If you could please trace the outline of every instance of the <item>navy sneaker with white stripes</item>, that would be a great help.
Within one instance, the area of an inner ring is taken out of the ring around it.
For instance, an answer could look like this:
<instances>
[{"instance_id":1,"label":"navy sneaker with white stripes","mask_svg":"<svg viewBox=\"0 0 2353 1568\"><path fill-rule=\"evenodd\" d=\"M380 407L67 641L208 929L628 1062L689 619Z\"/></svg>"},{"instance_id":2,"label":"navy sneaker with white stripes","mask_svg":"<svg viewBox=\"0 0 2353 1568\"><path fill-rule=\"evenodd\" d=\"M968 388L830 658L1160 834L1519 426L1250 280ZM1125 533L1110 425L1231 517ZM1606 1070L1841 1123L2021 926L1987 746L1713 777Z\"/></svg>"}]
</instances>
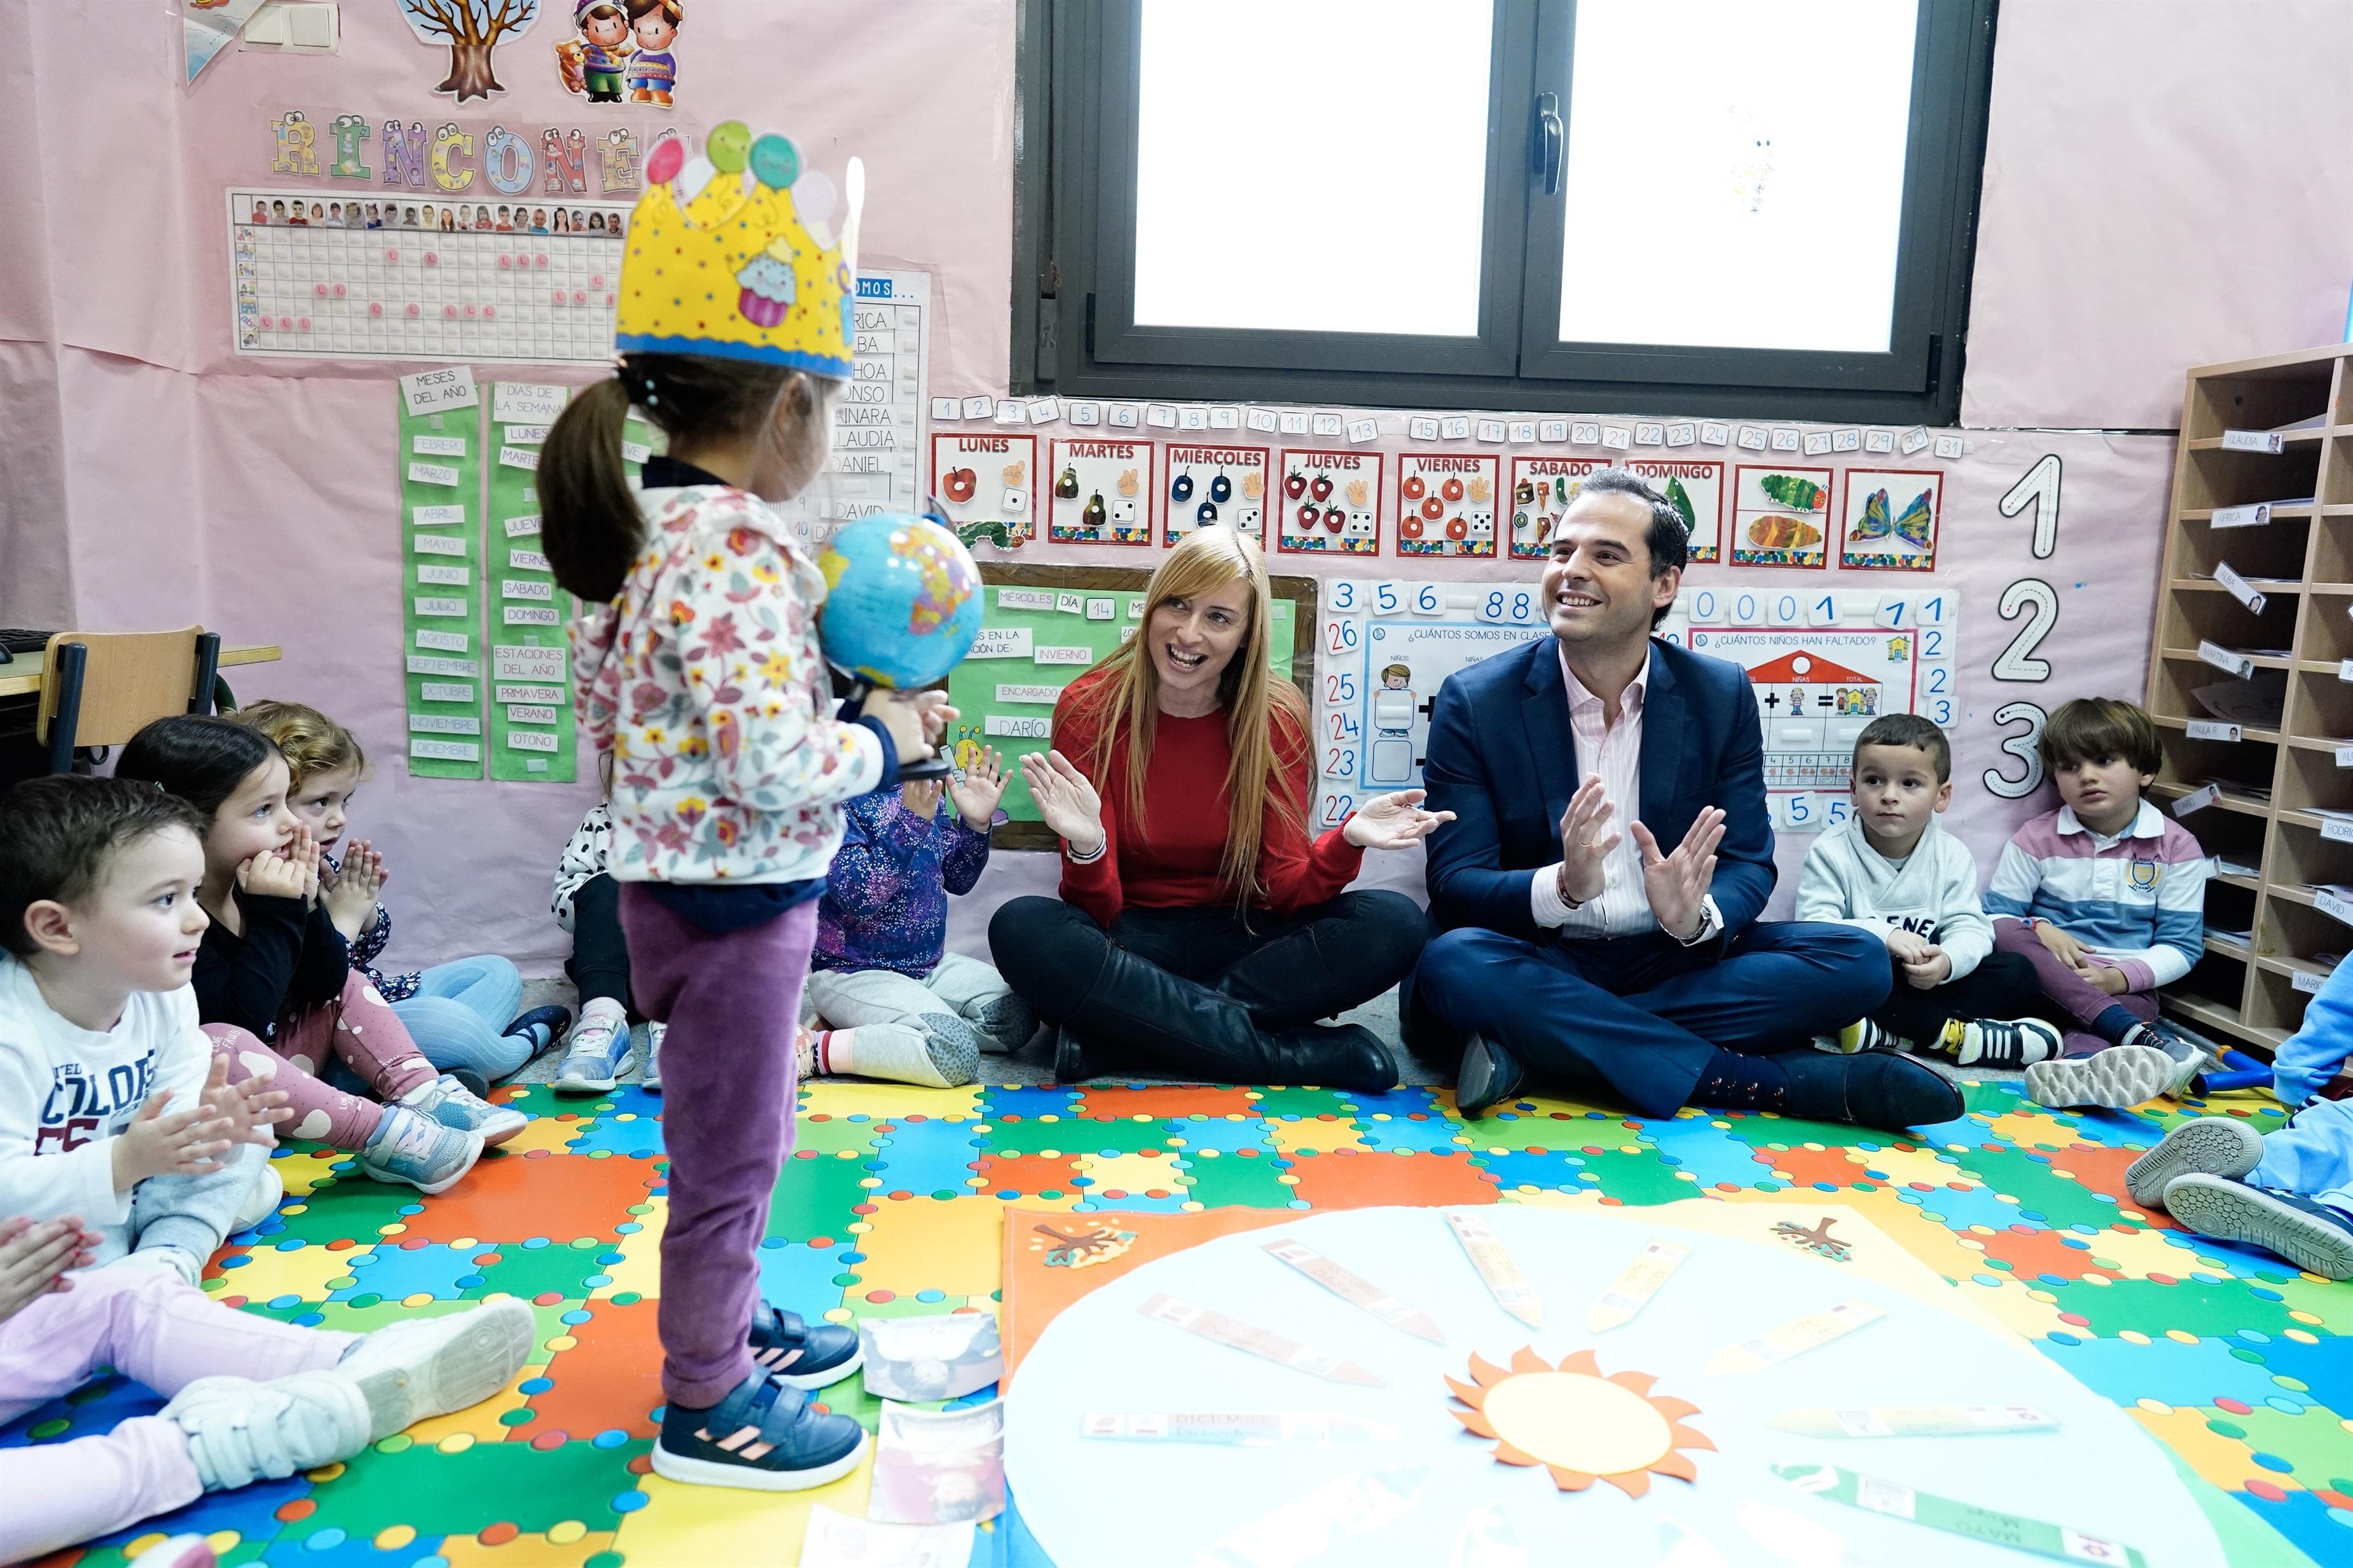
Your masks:
<instances>
[{"instance_id":1,"label":"navy sneaker with white stripes","mask_svg":"<svg viewBox=\"0 0 2353 1568\"><path fill-rule=\"evenodd\" d=\"M809 1390L828 1386L860 1371L863 1353L855 1330L828 1323L808 1324L797 1313L775 1309L764 1301L755 1305L749 1341L754 1362L764 1373L796 1388Z\"/></svg>"},{"instance_id":2,"label":"navy sneaker with white stripes","mask_svg":"<svg viewBox=\"0 0 2353 1568\"><path fill-rule=\"evenodd\" d=\"M815 1405L805 1391L784 1384L762 1371L754 1371L715 1405L700 1411L672 1404L664 1411L661 1430L650 1456L654 1473L680 1483L774 1491L801 1490L827 1484L854 1469L867 1448L867 1435L859 1421Z\"/></svg>"}]
</instances>

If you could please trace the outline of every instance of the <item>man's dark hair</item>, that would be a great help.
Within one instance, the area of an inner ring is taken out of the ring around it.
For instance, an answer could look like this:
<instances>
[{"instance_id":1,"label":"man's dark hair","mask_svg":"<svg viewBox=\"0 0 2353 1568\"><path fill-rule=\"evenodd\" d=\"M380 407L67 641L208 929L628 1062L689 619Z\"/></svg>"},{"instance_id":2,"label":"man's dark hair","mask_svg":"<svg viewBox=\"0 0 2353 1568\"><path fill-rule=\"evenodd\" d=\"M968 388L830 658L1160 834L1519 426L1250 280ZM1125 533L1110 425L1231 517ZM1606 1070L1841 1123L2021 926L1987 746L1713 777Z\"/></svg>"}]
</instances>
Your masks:
<instances>
[{"instance_id":1,"label":"man's dark hair","mask_svg":"<svg viewBox=\"0 0 2353 1568\"><path fill-rule=\"evenodd\" d=\"M128 846L149 836L179 827L201 840L207 822L194 805L151 783L63 774L23 780L0 799L0 945L21 957L39 950L25 925L30 905L46 900L69 902L87 894L102 880L109 862Z\"/></svg>"},{"instance_id":2,"label":"man's dark hair","mask_svg":"<svg viewBox=\"0 0 2353 1568\"><path fill-rule=\"evenodd\" d=\"M1583 479L1579 497L1599 494L1624 494L1643 502L1651 515L1645 537L1652 579L1688 565L1689 529L1682 513L1663 494L1630 470L1613 467L1591 473ZM1655 627L1666 618L1672 605L1654 609L1651 625Z\"/></svg>"},{"instance_id":3,"label":"man's dark hair","mask_svg":"<svg viewBox=\"0 0 2353 1568\"><path fill-rule=\"evenodd\" d=\"M1949 783L1951 775L1951 752L1949 741L1940 727L1920 715L1897 713L1882 716L1873 721L1856 739L1853 761L1859 763L1861 751L1867 746L1900 747L1923 751L1930 756L1938 784Z\"/></svg>"}]
</instances>

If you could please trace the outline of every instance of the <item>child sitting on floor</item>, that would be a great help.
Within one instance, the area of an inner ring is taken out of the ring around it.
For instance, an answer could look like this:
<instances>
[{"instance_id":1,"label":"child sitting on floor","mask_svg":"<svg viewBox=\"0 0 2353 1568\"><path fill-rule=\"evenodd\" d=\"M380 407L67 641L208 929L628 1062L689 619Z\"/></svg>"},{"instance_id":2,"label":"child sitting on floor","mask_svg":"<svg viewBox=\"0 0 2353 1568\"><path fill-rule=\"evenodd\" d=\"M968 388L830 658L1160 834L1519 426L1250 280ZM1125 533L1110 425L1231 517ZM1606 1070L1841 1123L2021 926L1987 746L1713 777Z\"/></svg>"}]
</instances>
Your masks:
<instances>
[{"instance_id":1,"label":"child sitting on floor","mask_svg":"<svg viewBox=\"0 0 2353 1568\"><path fill-rule=\"evenodd\" d=\"M203 868L200 815L185 803L147 785L58 774L23 782L0 801L0 1214L88 1217L98 1260L166 1264L191 1285L225 1237L269 1215L283 1190L263 1155L288 1097L259 1078L232 1087L200 1027L187 983L206 920L195 899Z\"/></svg>"},{"instance_id":2,"label":"child sitting on floor","mask_svg":"<svg viewBox=\"0 0 2353 1568\"><path fill-rule=\"evenodd\" d=\"M983 747L951 784L928 781L875 792L845 803L843 841L828 871L807 994L807 1007L835 1027L816 1032L803 1046L802 1075L851 1075L945 1089L973 1082L980 1050L1008 1055L1028 1040L1039 1019L990 964L944 951L947 895L969 892L987 864L991 820L1007 782L995 749Z\"/></svg>"},{"instance_id":3,"label":"child sitting on floor","mask_svg":"<svg viewBox=\"0 0 2353 1568\"><path fill-rule=\"evenodd\" d=\"M2353 1279L2353 1102L2317 1097L2353 1050L2353 963L2340 963L2308 1004L2302 1026L2276 1052L2274 1091L2284 1103L2298 1108L2286 1125L2263 1136L2236 1117L2202 1117L2179 1124L2126 1171L2127 1191L2143 1206L2165 1210L2188 1229L2207 1237L2253 1243L2331 1280Z\"/></svg>"},{"instance_id":4,"label":"child sitting on floor","mask_svg":"<svg viewBox=\"0 0 2353 1568\"><path fill-rule=\"evenodd\" d=\"M610 873L610 809L602 799L589 810L563 851L554 879L551 910L561 927L573 935L573 952L565 967L577 989L581 1010L552 1088L560 1094L601 1094L615 1089L630 1048L629 960L619 916L620 888ZM659 1058L666 1025L649 1020L647 1048L639 1078L640 1087L649 1093L660 1093ZM600 753L600 770L609 787L611 754Z\"/></svg>"},{"instance_id":5,"label":"child sitting on floor","mask_svg":"<svg viewBox=\"0 0 2353 1568\"><path fill-rule=\"evenodd\" d=\"M561 1007L541 1007L517 1017L523 983L514 963L501 955L477 955L389 977L373 966L391 939L392 916L377 896L388 877L381 856L367 839L353 840L339 861L336 854L353 795L365 775L365 756L353 733L317 710L298 703L267 700L250 704L231 716L259 731L277 746L290 769L289 807L319 844L322 894L331 920L349 945L351 961L391 1005L429 1063L448 1072L473 1074L484 1085L509 1077L561 1036L569 1016Z\"/></svg>"},{"instance_id":6,"label":"child sitting on floor","mask_svg":"<svg viewBox=\"0 0 2353 1568\"><path fill-rule=\"evenodd\" d=\"M121 1421L105 1435L0 1448L0 1562L22 1562L115 1531L217 1492L333 1465L418 1421L463 1409L496 1394L522 1365L535 1338L531 1307L512 1297L422 1321L396 1322L364 1335L303 1328L223 1306L165 1269L125 1268L67 1275L90 1261L98 1240L77 1215L47 1220L0 1219L0 1424L15 1420L111 1367L168 1398L159 1412ZM169 1540L155 1561L186 1562Z\"/></svg>"},{"instance_id":7,"label":"child sitting on floor","mask_svg":"<svg viewBox=\"0 0 2353 1568\"><path fill-rule=\"evenodd\" d=\"M1965 845L1943 831L1936 818L1950 805L1951 745L1941 729L1925 717L1894 713L1873 720L1857 739L1852 764L1852 817L1819 837L1803 863L1795 918L1844 923L1884 936L1896 982L1886 1004L1841 1034L1834 1046L1846 1053L1867 1048L1941 1051L1963 1066L2017 1068L2059 1054L2061 1033L2046 1021L2023 1016L2040 1000L2037 978L2029 961L2016 954L1993 953L1994 933L1979 904L1976 865Z\"/></svg>"},{"instance_id":8,"label":"child sitting on floor","mask_svg":"<svg viewBox=\"0 0 2353 1568\"><path fill-rule=\"evenodd\" d=\"M198 1014L207 1026L232 1026L251 1039L216 1033L216 1048L230 1056L229 1080L271 1072L296 1112L289 1132L360 1152L363 1171L375 1179L408 1183L429 1194L445 1190L471 1168L486 1142L504 1142L528 1123L522 1113L485 1102L425 1061L396 1016L348 961L347 949L320 895L317 845L285 804L289 769L275 747L256 731L224 718L186 716L158 720L142 728L123 749L116 777L148 780L195 805L204 816L204 879L196 897L209 918L192 973ZM332 1051L387 1103L380 1105L332 1088L312 1075Z\"/></svg>"},{"instance_id":9,"label":"child sitting on floor","mask_svg":"<svg viewBox=\"0 0 2353 1568\"><path fill-rule=\"evenodd\" d=\"M2035 1064L2026 1070L2026 1096L2044 1106L2125 1108L2178 1090L2205 1064L2204 1053L2158 1024L2157 988L2185 976L2202 952L2207 856L2196 838L2142 797L2161 765L2157 731L2147 711L2131 702L2098 698L2071 700L2052 715L2038 743L2041 759L2056 782L2063 805L2023 825L2005 847L1984 899L2000 951L2021 953L2034 965L2050 1016L2074 1026L2065 1036L2066 1058Z\"/></svg>"}]
</instances>

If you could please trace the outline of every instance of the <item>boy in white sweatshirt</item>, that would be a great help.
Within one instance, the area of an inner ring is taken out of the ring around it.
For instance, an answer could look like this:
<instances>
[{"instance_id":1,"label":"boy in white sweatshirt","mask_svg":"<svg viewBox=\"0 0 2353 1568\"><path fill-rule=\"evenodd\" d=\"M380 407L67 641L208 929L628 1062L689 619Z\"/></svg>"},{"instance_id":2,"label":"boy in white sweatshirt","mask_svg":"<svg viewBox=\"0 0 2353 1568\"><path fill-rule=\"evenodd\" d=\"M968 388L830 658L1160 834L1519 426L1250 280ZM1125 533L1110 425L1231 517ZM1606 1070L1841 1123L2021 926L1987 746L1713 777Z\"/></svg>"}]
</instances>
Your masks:
<instances>
[{"instance_id":1,"label":"boy in white sweatshirt","mask_svg":"<svg viewBox=\"0 0 2353 1568\"><path fill-rule=\"evenodd\" d=\"M188 979L206 918L194 898L203 873L200 818L193 807L148 784L56 775L25 782L0 799L0 1215L79 1216L100 1238L91 1261L104 1265L129 1255L171 1266L190 1286L228 1234L269 1213L281 1189L265 1157L287 1098L260 1078L230 1087L200 1026Z\"/></svg>"},{"instance_id":2,"label":"boy in white sweatshirt","mask_svg":"<svg viewBox=\"0 0 2353 1568\"><path fill-rule=\"evenodd\" d=\"M1852 772L1852 816L1820 837L1803 863L1795 918L1853 925L1884 937L1896 981L1886 1003L1822 1047L1846 1052L1873 1048L1942 1052L1965 1066L2017 1068L2059 1055L2063 1039L2059 1029L2035 1016L2041 988L2031 965L2015 954L1994 953L1994 931L1979 903L1977 868L1967 848L1936 823L1951 801L1951 752L1944 731L1923 717L1897 713L1874 720L1857 740Z\"/></svg>"}]
</instances>

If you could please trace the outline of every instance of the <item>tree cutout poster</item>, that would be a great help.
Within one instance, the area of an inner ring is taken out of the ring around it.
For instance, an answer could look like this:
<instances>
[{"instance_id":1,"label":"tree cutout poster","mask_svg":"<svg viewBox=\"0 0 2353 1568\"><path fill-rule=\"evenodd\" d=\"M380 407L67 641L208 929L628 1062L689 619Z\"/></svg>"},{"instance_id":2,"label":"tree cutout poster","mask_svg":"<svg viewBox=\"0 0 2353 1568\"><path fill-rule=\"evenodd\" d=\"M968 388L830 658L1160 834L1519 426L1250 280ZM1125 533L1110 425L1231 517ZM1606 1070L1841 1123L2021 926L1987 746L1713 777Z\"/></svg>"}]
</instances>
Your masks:
<instances>
[{"instance_id":1,"label":"tree cutout poster","mask_svg":"<svg viewBox=\"0 0 2353 1568\"><path fill-rule=\"evenodd\" d=\"M453 95L458 103L507 90L496 77L492 53L500 43L522 35L538 19L543 0L396 0L403 18L420 42L448 47L449 62L447 76L433 90Z\"/></svg>"}]
</instances>

